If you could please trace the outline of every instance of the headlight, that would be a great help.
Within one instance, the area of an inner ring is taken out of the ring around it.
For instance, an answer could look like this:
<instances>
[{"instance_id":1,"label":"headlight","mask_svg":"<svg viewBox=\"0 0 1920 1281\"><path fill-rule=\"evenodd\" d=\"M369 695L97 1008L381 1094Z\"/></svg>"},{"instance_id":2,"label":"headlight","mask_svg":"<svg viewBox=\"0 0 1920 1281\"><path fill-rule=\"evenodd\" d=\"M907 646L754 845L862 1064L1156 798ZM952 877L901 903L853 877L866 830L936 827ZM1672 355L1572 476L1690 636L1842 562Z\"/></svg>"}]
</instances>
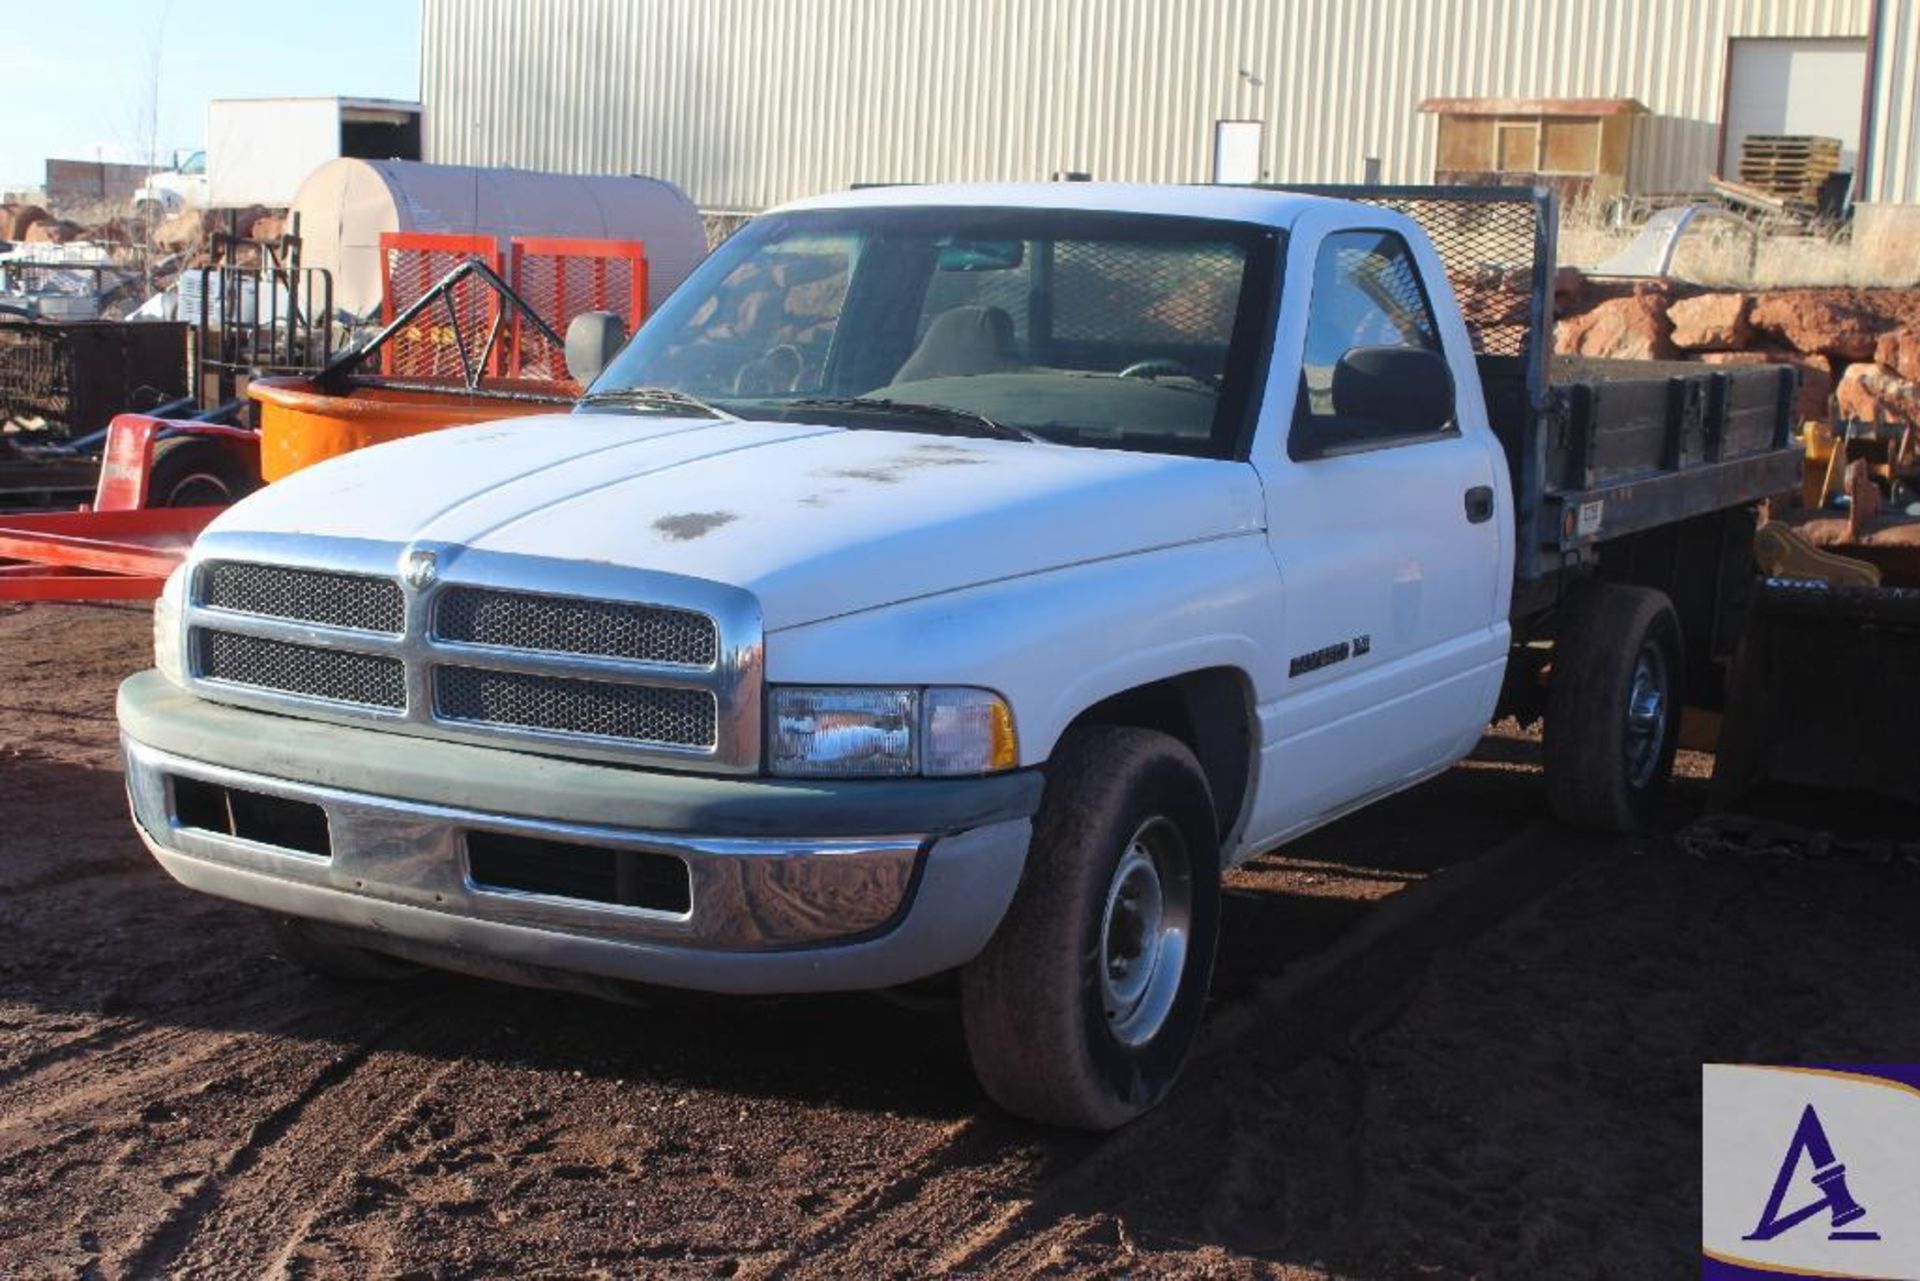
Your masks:
<instances>
[{"instance_id":1,"label":"headlight","mask_svg":"<svg viewBox=\"0 0 1920 1281\"><path fill-rule=\"evenodd\" d=\"M1012 714L1004 699L988 690L961 687L898 688L775 686L769 690L769 765L772 773L787 776L835 777L946 776L989 773L1010 768L1019 762Z\"/></svg>"},{"instance_id":2,"label":"headlight","mask_svg":"<svg viewBox=\"0 0 1920 1281\"><path fill-rule=\"evenodd\" d=\"M154 656L155 667L173 683L185 685L185 675L182 648L182 612L188 569L183 565L172 572L165 582L162 592L155 602L153 620Z\"/></svg>"},{"instance_id":3,"label":"headlight","mask_svg":"<svg viewBox=\"0 0 1920 1281\"><path fill-rule=\"evenodd\" d=\"M918 690L847 687L775 687L771 692L771 737L769 757L773 773L816 776L907 775L917 771L914 732L919 713Z\"/></svg>"}]
</instances>

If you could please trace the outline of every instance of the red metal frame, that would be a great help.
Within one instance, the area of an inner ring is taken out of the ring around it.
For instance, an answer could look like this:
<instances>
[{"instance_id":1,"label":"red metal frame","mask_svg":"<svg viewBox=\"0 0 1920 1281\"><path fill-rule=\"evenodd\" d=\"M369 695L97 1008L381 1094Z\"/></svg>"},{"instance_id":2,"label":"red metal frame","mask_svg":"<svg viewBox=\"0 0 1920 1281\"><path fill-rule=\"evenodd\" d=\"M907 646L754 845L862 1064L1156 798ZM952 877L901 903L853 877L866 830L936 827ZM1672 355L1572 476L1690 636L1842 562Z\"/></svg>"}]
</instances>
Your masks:
<instances>
[{"instance_id":1,"label":"red metal frame","mask_svg":"<svg viewBox=\"0 0 1920 1281\"><path fill-rule=\"evenodd\" d=\"M158 433L164 429L172 434L224 438L249 444L257 443L257 434L247 429L220 424L164 420L143 414L117 414L109 425L93 507L97 512L130 511L146 508L153 453Z\"/></svg>"},{"instance_id":2,"label":"red metal frame","mask_svg":"<svg viewBox=\"0 0 1920 1281\"><path fill-rule=\"evenodd\" d=\"M633 240L556 237L514 237L511 243L511 273L509 282L515 292L525 298L524 265L528 258L587 259L595 266L586 305L569 311L564 267L557 274L558 291L551 314L542 316L564 337L568 322L581 311L623 309L628 332L633 333L646 318L649 283L644 241ZM607 263L623 259L631 264L628 295L623 301L609 295ZM516 315L509 368L515 378L523 373L523 327Z\"/></svg>"},{"instance_id":3,"label":"red metal frame","mask_svg":"<svg viewBox=\"0 0 1920 1281\"><path fill-rule=\"evenodd\" d=\"M159 595L166 577L182 562L195 537L225 508L196 508L161 508L131 511L77 511L0 516L0 557L27 562L19 565L0 565L0 600L153 599Z\"/></svg>"},{"instance_id":4,"label":"red metal frame","mask_svg":"<svg viewBox=\"0 0 1920 1281\"><path fill-rule=\"evenodd\" d=\"M252 438L245 430L209 424L171 422L145 415L121 414L110 423L94 508L75 511L0 515L0 559L25 563L0 564L0 600L154 599L168 574L181 563L194 538L223 508L145 508L154 442L160 430Z\"/></svg>"},{"instance_id":5,"label":"red metal frame","mask_svg":"<svg viewBox=\"0 0 1920 1281\"><path fill-rule=\"evenodd\" d=\"M479 258L497 274L504 276L502 253L498 239L492 236L417 232L383 232L378 239L382 287L382 325L391 324L398 312L413 300L396 301L393 284L392 267L394 253L442 254L462 258ZM498 318L499 300L489 289L487 296L488 313L486 326L489 331ZM493 354L488 372L498 375L507 365L503 343ZM392 375L396 347L390 342L382 353L382 374Z\"/></svg>"}]
</instances>

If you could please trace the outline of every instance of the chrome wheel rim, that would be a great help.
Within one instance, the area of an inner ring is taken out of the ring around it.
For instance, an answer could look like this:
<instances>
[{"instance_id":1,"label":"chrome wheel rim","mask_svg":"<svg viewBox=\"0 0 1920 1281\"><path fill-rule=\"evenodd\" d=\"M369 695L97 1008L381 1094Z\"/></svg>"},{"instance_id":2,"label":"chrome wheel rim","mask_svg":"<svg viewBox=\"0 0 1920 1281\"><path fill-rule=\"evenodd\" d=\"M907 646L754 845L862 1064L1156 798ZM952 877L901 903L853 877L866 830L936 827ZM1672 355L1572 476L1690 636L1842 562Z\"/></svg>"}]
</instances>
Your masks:
<instances>
[{"instance_id":1,"label":"chrome wheel rim","mask_svg":"<svg viewBox=\"0 0 1920 1281\"><path fill-rule=\"evenodd\" d=\"M1111 1034L1124 1045L1137 1046L1152 1039L1165 1023L1177 998L1185 968L1191 926L1192 879L1185 839L1171 820L1157 815L1141 825L1130 838L1110 880L1102 920L1098 958L1104 1014Z\"/></svg>"},{"instance_id":2,"label":"chrome wheel rim","mask_svg":"<svg viewBox=\"0 0 1920 1281\"><path fill-rule=\"evenodd\" d=\"M1645 787L1657 772L1665 741L1670 709L1670 695L1666 658L1657 644L1647 643L1637 657L1627 699L1624 747L1628 778L1635 788Z\"/></svg>"}]
</instances>

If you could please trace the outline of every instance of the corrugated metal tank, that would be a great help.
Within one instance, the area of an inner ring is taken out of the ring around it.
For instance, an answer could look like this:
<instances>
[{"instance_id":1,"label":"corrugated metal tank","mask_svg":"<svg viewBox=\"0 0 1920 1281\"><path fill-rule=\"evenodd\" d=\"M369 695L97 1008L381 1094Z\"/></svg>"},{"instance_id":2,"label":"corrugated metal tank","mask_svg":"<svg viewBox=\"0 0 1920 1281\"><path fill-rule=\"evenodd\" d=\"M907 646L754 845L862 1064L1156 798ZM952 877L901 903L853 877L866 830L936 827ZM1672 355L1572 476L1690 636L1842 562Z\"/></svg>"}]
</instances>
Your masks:
<instances>
[{"instance_id":1,"label":"corrugated metal tank","mask_svg":"<svg viewBox=\"0 0 1920 1281\"><path fill-rule=\"evenodd\" d=\"M406 162L340 158L324 164L304 179L291 208L299 218L303 264L332 271L335 305L361 315L380 304L381 291L378 245L381 232L406 231L493 235L499 239L504 253L511 236L554 236L636 239L646 243L650 309L658 305L698 262L705 252L704 230L696 207L678 187L655 178L569 174Z\"/></svg>"},{"instance_id":2,"label":"corrugated metal tank","mask_svg":"<svg viewBox=\"0 0 1920 1281\"><path fill-rule=\"evenodd\" d=\"M1267 175L1274 181L1359 181L1374 156L1386 181L1431 180L1436 122L1415 109L1426 96L1633 97L1647 105L1628 182L1636 191L1698 190L1716 164L1728 40L1737 37L1865 37L1874 0L944 0L425 0L422 37L428 156L440 160L599 172L639 168L673 177L706 209L752 209L859 181L1034 179L1078 169L1104 180L1199 181L1208 178L1212 122L1225 118L1263 120ZM1882 91L1912 112L1914 72L1910 52ZM1911 175L1889 179L1883 199L1920 199ZM1878 0L1909 15L1917 0ZM1912 39L1910 16L1888 28Z\"/></svg>"}]
</instances>

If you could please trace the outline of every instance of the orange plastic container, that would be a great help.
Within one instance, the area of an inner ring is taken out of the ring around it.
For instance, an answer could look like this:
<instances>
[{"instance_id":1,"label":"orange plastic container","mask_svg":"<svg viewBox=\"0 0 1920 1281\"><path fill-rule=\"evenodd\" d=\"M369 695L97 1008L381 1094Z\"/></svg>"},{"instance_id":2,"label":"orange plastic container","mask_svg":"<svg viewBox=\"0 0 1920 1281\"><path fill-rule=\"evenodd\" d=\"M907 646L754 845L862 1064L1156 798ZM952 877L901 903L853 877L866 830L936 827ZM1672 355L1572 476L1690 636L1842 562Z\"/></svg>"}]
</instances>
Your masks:
<instances>
[{"instance_id":1,"label":"orange plastic container","mask_svg":"<svg viewBox=\"0 0 1920 1281\"><path fill-rule=\"evenodd\" d=\"M274 482L317 462L378 443L447 428L490 420L554 412L566 406L568 394L548 382L517 389L553 394L551 403L508 400L472 395L459 388L429 392L362 385L347 395L326 395L308 379L283 377L254 380L246 391L260 406L261 467L264 480Z\"/></svg>"}]
</instances>

